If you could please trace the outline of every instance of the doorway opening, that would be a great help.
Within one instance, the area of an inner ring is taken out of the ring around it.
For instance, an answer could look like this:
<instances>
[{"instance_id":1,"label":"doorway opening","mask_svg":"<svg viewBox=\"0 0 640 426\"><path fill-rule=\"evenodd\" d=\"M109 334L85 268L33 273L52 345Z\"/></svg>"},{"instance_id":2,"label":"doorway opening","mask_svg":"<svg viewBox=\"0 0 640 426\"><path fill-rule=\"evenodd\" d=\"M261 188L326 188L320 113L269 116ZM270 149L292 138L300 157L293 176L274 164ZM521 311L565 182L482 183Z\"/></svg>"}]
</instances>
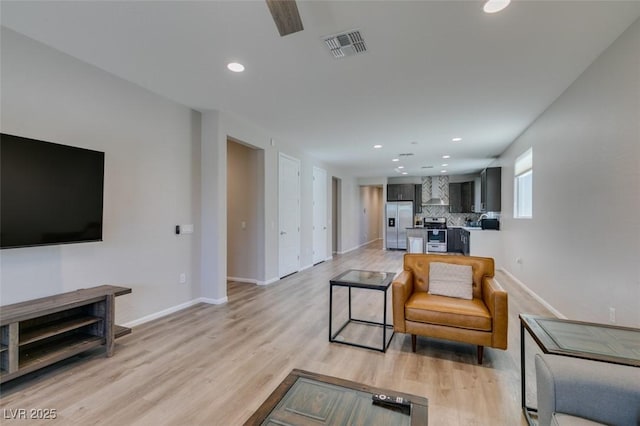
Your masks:
<instances>
[{"instance_id":1,"label":"doorway opening","mask_svg":"<svg viewBox=\"0 0 640 426\"><path fill-rule=\"evenodd\" d=\"M249 145L229 137L227 141L227 281L251 283L257 284L259 279L264 273L264 241L265 235L264 222L265 201L264 192L264 150Z\"/></svg>"},{"instance_id":2,"label":"doorway opening","mask_svg":"<svg viewBox=\"0 0 640 426\"><path fill-rule=\"evenodd\" d=\"M340 253L342 248L342 233L340 216L341 218L341 206L342 186L341 179L334 176L332 178L332 189L331 193L332 205L332 218L331 222L332 234L332 254Z\"/></svg>"}]
</instances>

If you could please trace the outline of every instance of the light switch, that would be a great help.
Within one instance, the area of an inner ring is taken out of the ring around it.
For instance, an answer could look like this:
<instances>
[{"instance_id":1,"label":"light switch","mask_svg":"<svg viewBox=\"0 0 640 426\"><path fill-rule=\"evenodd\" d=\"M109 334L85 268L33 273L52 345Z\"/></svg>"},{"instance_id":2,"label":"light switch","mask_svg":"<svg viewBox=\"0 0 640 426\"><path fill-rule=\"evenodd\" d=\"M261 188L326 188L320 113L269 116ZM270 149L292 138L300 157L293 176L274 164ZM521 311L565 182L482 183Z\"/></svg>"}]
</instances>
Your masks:
<instances>
[{"instance_id":1,"label":"light switch","mask_svg":"<svg viewBox=\"0 0 640 426\"><path fill-rule=\"evenodd\" d=\"M246 222L244 221L241 222L241 227L242 229L246 229Z\"/></svg>"},{"instance_id":2,"label":"light switch","mask_svg":"<svg viewBox=\"0 0 640 426\"><path fill-rule=\"evenodd\" d=\"M192 224L184 224L186 225L181 225L180 228L181 234L192 234L194 231L194 225Z\"/></svg>"}]
</instances>

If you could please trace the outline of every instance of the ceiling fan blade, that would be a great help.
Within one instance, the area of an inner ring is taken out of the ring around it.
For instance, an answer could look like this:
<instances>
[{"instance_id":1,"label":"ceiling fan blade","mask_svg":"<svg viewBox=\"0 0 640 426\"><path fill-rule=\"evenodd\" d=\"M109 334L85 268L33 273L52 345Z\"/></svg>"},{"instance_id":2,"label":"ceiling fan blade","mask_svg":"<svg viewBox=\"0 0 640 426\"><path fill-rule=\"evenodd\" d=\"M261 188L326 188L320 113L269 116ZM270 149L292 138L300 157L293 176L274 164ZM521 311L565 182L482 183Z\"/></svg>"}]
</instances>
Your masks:
<instances>
[{"instance_id":1,"label":"ceiling fan blade","mask_svg":"<svg viewBox=\"0 0 640 426\"><path fill-rule=\"evenodd\" d=\"M297 5L295 0L266 0L266 2L281 36L283 36L303 30L302 22L298 10Z\"/></svg>"}]
</instances>

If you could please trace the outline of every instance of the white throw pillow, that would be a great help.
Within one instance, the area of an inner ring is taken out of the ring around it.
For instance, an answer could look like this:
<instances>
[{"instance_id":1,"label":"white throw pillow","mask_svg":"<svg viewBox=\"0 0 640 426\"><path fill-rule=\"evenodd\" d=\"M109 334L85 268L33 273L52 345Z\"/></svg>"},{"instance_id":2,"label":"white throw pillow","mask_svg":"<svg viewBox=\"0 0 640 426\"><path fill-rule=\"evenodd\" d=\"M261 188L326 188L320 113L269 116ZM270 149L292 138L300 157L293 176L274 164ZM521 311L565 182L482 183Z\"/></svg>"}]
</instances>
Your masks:
<instances>
[{"instance_id":1,"label":"white throw pillow","mask_svg":"<svg viewBox=\"0 0 640 426\"><path fill-rule=\"evenodd\" d=\"M472 272L472 267L469 265L461 265L438 262L431 262L429 274L429 294L459 298L471 300L473 298L472 287L473 283Z\"/></svg>"}]
</instances>

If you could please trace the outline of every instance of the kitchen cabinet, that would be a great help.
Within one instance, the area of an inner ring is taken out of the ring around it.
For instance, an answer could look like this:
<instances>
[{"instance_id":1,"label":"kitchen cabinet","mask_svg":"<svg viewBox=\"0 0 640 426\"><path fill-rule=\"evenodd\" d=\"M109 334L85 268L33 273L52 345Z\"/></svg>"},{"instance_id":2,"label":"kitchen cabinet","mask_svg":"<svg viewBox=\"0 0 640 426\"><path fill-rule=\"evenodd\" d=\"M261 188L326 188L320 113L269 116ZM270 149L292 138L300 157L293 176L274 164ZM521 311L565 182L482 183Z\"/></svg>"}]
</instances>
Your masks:
<instances>
[{"instance_id":1,"label":"kitchen cabinet","mask_svg":"<svg viewBox=\"0 0 640 426\"><path fill-rule=\"evenodd\" d=\"M460 232L463 230L460 228L447 228L447 252L452 253L461 253L460 240Z\"/></svg>"},{"instance_id":2,"label":"kitchen cabinet","mask_svg":"<svg viewBox=\"0 0 640 426\"><path fill-rule=\"evenodd\" d=\"M482 212L501 212L501 167L485 168L481 173L481 208Z\"/></svg>"},{"instance_id":3,"label":"kitchen cabinet","mask_svg":"<svg viewBox=\"0 0 640 426\"><path fill-rule=\"evenodd\" d=\"M449 183L449 207L450 213L470 213L475 212L474 203L475 205L475 184L472 180L468 182L454 183Z\"/></svg>"},{"instance_id":4,"label":"kitchen cabinet","mask_svg":"<svg viewBox=\"0 0 640 426\"><path fill-rule=\"evenodd\" d=\"M462 228L447 228L447 251L451 253L460 253L468 256L470 253L470 232Z\"/></svg>"},{"instance_id":5,"label":"kitchen cabinet","mask_svg":"<svg viewBox=\"0 0 640 426\"><path fill-rule=\"evenodd\" d=\"M415 195L415 188L414 184L387 184L387 201L414 201Z\"/></svg>"},{"instance_id":6,"label":"kitchen cabinet","mask_svg":"<svg viewBox=\"0 0 640 426\"><path fill-rule=\"evenodd\" d=\"M414 214L422 213L422 184L415 184L414 187Z\"/></svg>"},{"instance_id":7,"label":"kitchen cabinet","mask_svg":"<svg viewBox=\"0 0 640 426\"><path fill-rule=\"evenodd\" d=\"M470 254L470 232L464 229L460 229L460 252L464 255L469 256Z\"/></svg>"}]
</instances>

